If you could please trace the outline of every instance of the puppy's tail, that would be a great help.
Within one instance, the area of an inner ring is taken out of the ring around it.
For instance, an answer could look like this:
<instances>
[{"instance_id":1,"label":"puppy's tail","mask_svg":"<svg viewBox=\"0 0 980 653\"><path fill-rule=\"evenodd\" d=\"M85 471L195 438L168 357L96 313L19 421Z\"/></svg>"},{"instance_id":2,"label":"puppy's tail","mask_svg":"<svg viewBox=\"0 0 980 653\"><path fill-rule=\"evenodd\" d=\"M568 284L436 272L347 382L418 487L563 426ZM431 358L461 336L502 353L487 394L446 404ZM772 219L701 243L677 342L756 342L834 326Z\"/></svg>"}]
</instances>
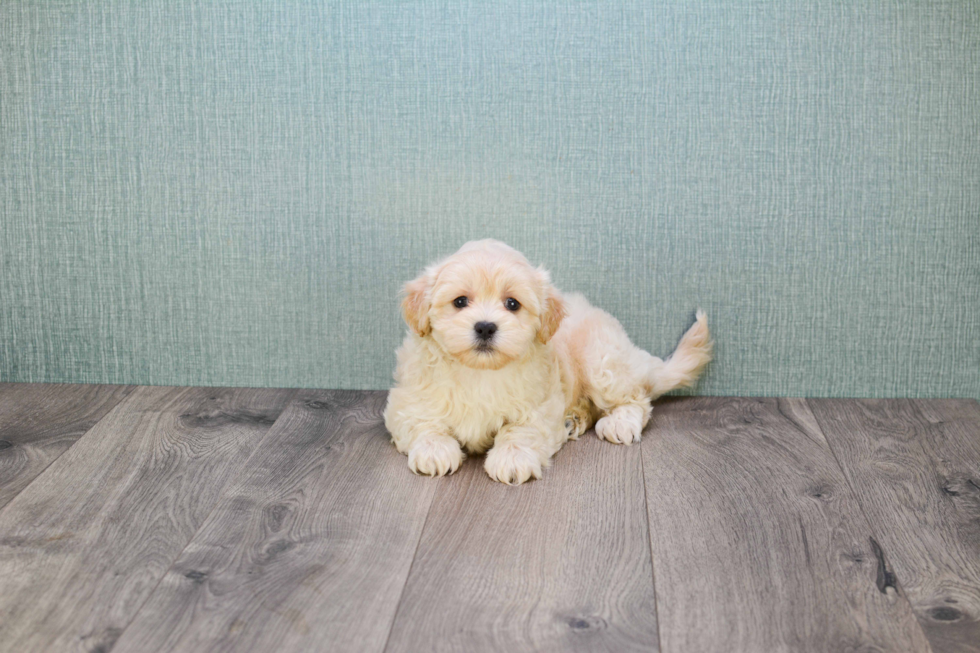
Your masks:
<instances>
[{"instance_id":1,"label":"puppy's tail","mask_svg":"<svg viewBox=\"0 0 980 653\"><path fill-rule=\"evenodd\" d=\"M696 312L696 321L683 336L676 350L665 361L653 356L647 378L653 399L677 388L691 387L712 358L713 343L710 337L706 316L702 310Z\"/></svg>"}]
</instances>

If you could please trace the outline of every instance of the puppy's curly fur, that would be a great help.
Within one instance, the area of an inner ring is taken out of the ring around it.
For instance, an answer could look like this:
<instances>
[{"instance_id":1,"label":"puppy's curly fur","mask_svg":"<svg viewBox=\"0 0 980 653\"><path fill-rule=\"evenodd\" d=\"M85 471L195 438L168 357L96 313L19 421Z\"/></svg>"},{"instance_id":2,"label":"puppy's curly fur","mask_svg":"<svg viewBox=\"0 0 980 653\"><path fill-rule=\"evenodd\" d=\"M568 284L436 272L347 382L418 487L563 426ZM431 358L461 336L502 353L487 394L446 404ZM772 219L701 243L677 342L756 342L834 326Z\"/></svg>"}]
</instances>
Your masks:
<instances>
[{"instance_id":1,"label":"puppy's curly fur","mask_svg":"<svg viewBox=\"0 0 980 653\"><path fill-rule=\"evenodd\" d=\"M396 385L390 392L383 419L399 452L407 455L409 467L414 473L439 476L454 472L464 459L464 453L486 453L485 469L493 480L515 485L540 476L554 454L569 439L576 439L594 424L597 436L620 445L638 442L651 413L651 400L675 388L691 386L711 358L712 347L705 315L698 311L695 324L686 332L673 355L664 361L634 346L618 321L577 294L562 295L551 283L548 271L531 266L523 255L497 240L467 242L457 253L427 268L422 275L404 286L403 313L410 330L397 354Z\"/></svg>"}]
</instances>

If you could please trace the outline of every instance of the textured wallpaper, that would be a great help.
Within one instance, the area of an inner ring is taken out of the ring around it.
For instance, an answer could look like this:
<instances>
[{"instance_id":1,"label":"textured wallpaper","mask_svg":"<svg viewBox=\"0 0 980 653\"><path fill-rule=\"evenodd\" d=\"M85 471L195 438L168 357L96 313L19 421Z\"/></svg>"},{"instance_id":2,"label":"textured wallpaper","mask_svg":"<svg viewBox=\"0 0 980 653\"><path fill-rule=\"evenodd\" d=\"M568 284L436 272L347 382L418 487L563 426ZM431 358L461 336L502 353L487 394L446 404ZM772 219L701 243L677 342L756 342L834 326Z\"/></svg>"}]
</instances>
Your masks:
<instances>
[{"instance_id":1,"label":"textured wallpaper","mask_svg":"<svg viewBox=\"0 0 980 653\"><path fill-rule=\"evenodd\" d=\"M397 305L398 287L431 261L475 237L500 237L550 269L559 288L581 291L620 319L636 343L661 356L668 354L700 305L707 311L717 342L717 359L697 391L711 395L980 396L980 2L829 2L789 0L662 2L99 1L63 2L5 0L0 15L0 381L387 388L403 327Z\"/></svg>"}]
</instances>

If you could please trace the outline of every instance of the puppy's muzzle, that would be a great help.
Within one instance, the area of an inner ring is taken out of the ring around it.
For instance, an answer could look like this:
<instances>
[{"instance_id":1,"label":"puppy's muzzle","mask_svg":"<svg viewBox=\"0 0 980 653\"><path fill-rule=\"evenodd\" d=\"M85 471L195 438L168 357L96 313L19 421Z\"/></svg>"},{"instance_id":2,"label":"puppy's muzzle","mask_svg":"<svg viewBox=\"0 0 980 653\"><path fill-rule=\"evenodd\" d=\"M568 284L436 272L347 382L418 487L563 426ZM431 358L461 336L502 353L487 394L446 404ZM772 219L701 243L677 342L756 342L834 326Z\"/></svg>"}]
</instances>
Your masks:
<instances>
[{"instance_id":1,"label":"puppy's muzzle","mask_svg":"<svg viewBox=\"0 0 980 653\"><path fill-rule=\"evenodd\" d=\"M497 326L495 323L484 321L474 324L474 329L477 339L481 344L488 343L493 337L497 330Z\"/></svg>"}]
</instances>

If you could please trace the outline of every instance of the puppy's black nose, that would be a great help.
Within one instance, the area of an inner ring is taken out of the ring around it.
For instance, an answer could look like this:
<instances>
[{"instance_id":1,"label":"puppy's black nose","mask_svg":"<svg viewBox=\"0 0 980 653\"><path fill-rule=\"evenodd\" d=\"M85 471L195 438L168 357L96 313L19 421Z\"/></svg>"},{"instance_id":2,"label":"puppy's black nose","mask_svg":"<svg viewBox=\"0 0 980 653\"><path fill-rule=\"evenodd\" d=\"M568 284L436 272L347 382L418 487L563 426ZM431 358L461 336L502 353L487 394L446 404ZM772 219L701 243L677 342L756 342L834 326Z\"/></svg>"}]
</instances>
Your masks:
<instances>
[{"instance_id":1,"label":"puppy's black nose","mask_svg":"<svg viewBox=\"0 0 980 653\"><path fill-rule=\"evenodd\" d=\"M497 324L490 322L482 321L474 324L474 329L479 339L485 341L489 341L493 336L497 329Z\"/></svg>"}]
</instances>

